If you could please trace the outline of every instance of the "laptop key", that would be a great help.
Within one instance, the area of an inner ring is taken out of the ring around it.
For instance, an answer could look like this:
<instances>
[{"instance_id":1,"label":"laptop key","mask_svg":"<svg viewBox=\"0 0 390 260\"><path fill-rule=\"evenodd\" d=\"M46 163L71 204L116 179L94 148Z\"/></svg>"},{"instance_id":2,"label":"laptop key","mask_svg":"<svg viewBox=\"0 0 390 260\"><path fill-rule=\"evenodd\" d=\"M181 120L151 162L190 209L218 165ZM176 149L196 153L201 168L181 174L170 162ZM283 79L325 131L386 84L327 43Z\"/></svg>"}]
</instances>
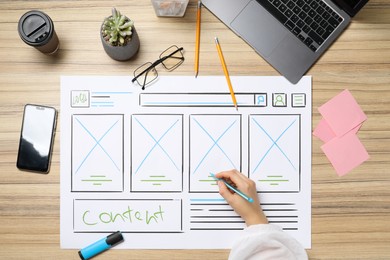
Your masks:
<instances>
[{"instance_id":1,"label":"laptop key","mask_svg":"<svg viewBox=\"0 0 390 260\"><path fill-rule=\"evenodd\" d=\"M294 2L293 1L289 1L287 4L288 7L292 10L295 6Z\"/></svg>"},{"instance_id":2,"label":"laptop key","mask_svg":"<svg viewBox=\"0 0 390 260\"><path fill-rule=\"evenodd\" d=\"M291 10L287 9L284 13L286 17L290 18L293 14L293 12Z\"/></svg>"},{"instance_id":3,"label":"laptop key","mask_svg":"<svg viewBox=\"0 0 390 260\"><path fill-rule=\"evenodd\" d=\"M309 26L307 25L305 25L302 29L306 34L311 30Z\"/></svg>"},{"instance_id":4,"label":"laptop key","mask_svg":"<svg viewBox=\"0 0 390 260\"><path fill-rule=\"evenodd\" d=\"M309 25L314 21L309 17L308 16L305 20L306 24Z\"/></svg>"},{"instance_id":5,"label":"laptop key","mask_svg":"<svg viewBox=\"0 0 390 260\"><path fill-rule=\"evenodd\" d=\"M299 14L301 11L300 7L296 6L293 8L293 12L296 14Z\"/></svg>"},{"instance_id":6,"label":"laptop key","mask_svg":"<svg viewBox=\"0 0 390 260\"><path fill-rule=\"evenodd\" d=\"M299 20L299 17L294 14L290 19L295 23Z\"/></svg>"},{"instance_id":7,"label":"laptop key","mask_svg":"<svg viewBox=\"0 0 390 260\"><path fill-rule=\"evenodd\" d=\"M309 16L313 18L316 16L316 12L314 10L310 10L308 13Z\"/></svg>"},{"instance_id":8,"label":"laptop key","mask_svg":"<svg viewBox=\"0 0 390 260\"><path fill-rule=\"evenodd\" d=\"M316 9L318 7L318 3L317 2L313 2L309 5L314 9Z\"/></svg>"},{"instance_id":9,"label":"laptop key","mask_svg":"<svg viewBox=\"0 0 390 260\"><path fill-rule=\"evenodd\" d=\"M317 34L323 37L322 38L323 39L327 39L325 38L323 36L323 35L325 31L323 28L319 27L316 31Z\"/></svg>"},{"instance_id":10,"label":"laptop key","mask_svg":"<svg viewBox=\"0 0 390 260\"><path fill-rule=\"evenodd\" d=\"M315 30L320 26L315 22L314 22L309 26L314 30Z\"/></svg>"},{"instance_id":11,"label":"laptop key","mask_svg":"<svg viewBox=\"0 0 390 260\"><path fill-rule=\"evenodd\" d=\"M305 23L301 20L300 20L296 22L296 24L301 30L305 25Z\"/></svg>"},{"instance_id":12,"label":"laptop key","mask_svg":"<svg viewBox=\"0 0 390 260\"><path fill-rule=\"evenodd\" d=\"M309 5L305 4L302 8L307 14L310 10L311 9Z\"/></svg>"},{"instance_id":13,"label":"laptop key","mask_svg":"<svg viewBox=\"0 0 390 260\"><path fill-rule=\"evenodd\" d=\"M298 16L303 20L307 17L307 14L303 11L301 11Z\"/></svg>"},{"instance_id":14,"label":"laptop key","mask_svg":"<svg viewBox=\"0 0 390 260\"><path fill-rule=\"evenodd\" d=\"M329 31L325 30L325 31L322 35L323 39L326 39L331 35L332 31Z\"/></svg>"},{"instance_id":15,"label":"laptop key","mask_svg":"<svg viewBox=\"0 0 390 260\"><path fill-rule=\"evenodd\" d=\"M329 24L336 28L339 24L339 23L335 18L331 17L328 19Z\"/></svg>"},{"instance_id":16,"label":"laptop key","mask_svg":"<svg viewBox=\"0 0 390 260\"><path fill-rule=\"evenodd\" d=\"M290 31L293 30L293 29L295 25L291 20L287 21L285 24L286 26Z\"/></svg>"},{"instance_id":17,"label":"laptop key","mask_svg":"<svg viewBox=\"0 0 390 260\"><path fill-rule=\"evenodd\" d=\"M323 14L325 10L320 6L316 9L316 10L319 15L322 15Z\"/></svg>"},{"instance_id":18,"label":"laptop key","mask_svg":"<svg viewBox=\"0 0 390 260\"><path fill-rule=\"evenodd\" d=\"M319 45L321 45L323 42L323 40L316 32L312 31L311 31L307 34Z\"/></svg>"},{"instance_id":19,"label":"laptop key","mask_svg":"<svg viewBox=\"0 0 390 260\"><path fill-rule=\"evenodd\" d=\"M314 45L310 45L309 48L313 51L315 52L317 49Z\"/></svg>"},{"instance_id":20,"label":"laptop key","mask_svg":"<svg viewBox=\"0 0 390 260\"><path fill-rule=\"evenodd\" d=\"M322 15L323 18L327 20L327 18L328 20L330 16L331 18L331 16L328 12L324 12Z\"/></svg>"},{"instance_id":21,"label":"laptop key","mask_svg":"<svg viewBox=\"0 0 390 260\"><path fill-rule=\"evenodd\" d=\"M293 27L295 28L291 31L296 35L299 35L301 33L301 29L297 27Z\"/></svg>"},{"instance_id":22,"label":"laptop key","mask_svg":"<svg viewBox=\"0 0 390 260\"><path fill-rule=\"evenodd\" d=\"M284 13L287 9L287 7L283 4L281 4L278 9L282 12Z\"/></svg>"},{"instance_id":23,"label":"laptop key","mask_svg":"<svg viewBox=\"0 0 390 260\"><path fill-rule=\"evenodd\" d=\"M306 45L310 47L310 46L313 42L313 40L309 37L307 37L304 42Z\"/></svg>"},{"instance_id":24,"label":"laptop key","mask_svg":"<svg viewBox=\"0 0 390 260\"><path fill-rule=\"evenodd\" d=\"M274 0L273 5L277 7L282 3L278 0Z\"/></svg>"},{"instance_id":25,"label":"laptop key","mask_svg":"<svg viewBox=\"0 0 390 260\"><path fill-rule=\"evenodd\" d=\"M302 0L298 0L296 3L297 6L301 7L306 3Z\"/></svg>"}]
</instances>

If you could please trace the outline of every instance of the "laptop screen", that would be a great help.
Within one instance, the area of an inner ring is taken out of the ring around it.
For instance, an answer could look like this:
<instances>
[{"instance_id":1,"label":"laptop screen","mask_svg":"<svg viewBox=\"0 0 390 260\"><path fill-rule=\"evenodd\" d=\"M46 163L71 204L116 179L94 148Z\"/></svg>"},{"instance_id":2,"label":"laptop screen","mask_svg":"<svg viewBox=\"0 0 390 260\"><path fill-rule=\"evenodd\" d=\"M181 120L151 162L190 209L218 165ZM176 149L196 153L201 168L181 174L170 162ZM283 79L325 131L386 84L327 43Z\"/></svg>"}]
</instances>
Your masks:
<instances>
[{"instance_id":1,"label":"laptop screen","mask_svg":"<svg viewBox=\"0 0 390 260\"><path fill-rule=\"evenodd\" d=\"M352 17L356 15L359 10L369 1L367 0L332 0L338 5Z\"/></svg>"}]
</instances>

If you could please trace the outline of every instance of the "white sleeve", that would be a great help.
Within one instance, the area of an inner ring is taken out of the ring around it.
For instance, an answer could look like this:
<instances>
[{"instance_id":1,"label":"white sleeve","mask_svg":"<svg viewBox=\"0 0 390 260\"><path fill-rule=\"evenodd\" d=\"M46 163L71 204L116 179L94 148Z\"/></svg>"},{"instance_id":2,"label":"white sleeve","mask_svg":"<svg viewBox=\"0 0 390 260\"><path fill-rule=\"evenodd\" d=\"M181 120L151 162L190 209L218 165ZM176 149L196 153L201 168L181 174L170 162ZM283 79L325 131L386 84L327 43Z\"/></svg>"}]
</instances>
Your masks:
<instances>
[{"instance_id":1,"label":"white sleeve","mask_svg":"<svg viewBox=\"0 0 390 260\"><path fill-rule=\"evenodd\" d=\"M308 259L306 252L300 243L288 234L283 231L281 227L270 224L259 224L250 226L244 229L244 234L234 244L229 256L229 260L256 260L260 259L262 260L273 259L271 260L280 259L287 260L291 259L298 260Z\"/></svg>"}]
</instances>

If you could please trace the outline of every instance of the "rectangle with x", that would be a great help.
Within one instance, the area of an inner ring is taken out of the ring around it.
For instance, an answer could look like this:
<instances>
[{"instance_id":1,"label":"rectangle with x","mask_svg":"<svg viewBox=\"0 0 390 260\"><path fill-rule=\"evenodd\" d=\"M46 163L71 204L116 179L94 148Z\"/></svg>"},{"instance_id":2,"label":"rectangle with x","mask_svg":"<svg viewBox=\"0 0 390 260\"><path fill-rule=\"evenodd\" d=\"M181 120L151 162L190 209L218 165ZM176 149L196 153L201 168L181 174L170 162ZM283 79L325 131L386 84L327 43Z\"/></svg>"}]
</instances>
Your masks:
<instances>
[{"instance_id":1,"label":"rectangle with x","mask_svg":"<svg viewBox=\"0 0 390 260\"><path fill-rule=\"evenodd\" d=\"M190 115L190 191L216 191L215 186L215 181L210 177L209 172L219 172L228 169L241 169L241 115Z\"/></svg>"},{"instance_id":2,"label":"rectangle with x","mask_svg":"<svg viewBox=\"0 0 390 260\"><path fill-rule=\"evenodd\" d=\"M157 115L150 114L146 115L132 115L131 148L131 189L134 191L154 191L158 190L165 191L182 191L182 164L183 152L182 144L183 126L183 115Z\"/></svg>"},{"instance_id":3,"label":"rectangle with x","mask_svg":"<svg viewBox=\"0 0 390 260\"><path fill-rule=\"evenodd\" d=\"M119 191L123 189L123 115L73 115L72 120L72 190L77 191Z\"/></svg>"},{"instance_id":4,"label":"rectangle with x","mask_svg":"<svg viewBox=\"0 0 390 260\"><path fill-rule=\"evenodd\" d=\"M250 159L249 172L251 178L257 182L258 190L265 191L299 191L300 179L300 152L301 147L300 142L300 115L284 115L278 114L276 115L251 115L249 119L249 134L251 142L249 144L249 155Z\"/></svg>"}]
</instances>

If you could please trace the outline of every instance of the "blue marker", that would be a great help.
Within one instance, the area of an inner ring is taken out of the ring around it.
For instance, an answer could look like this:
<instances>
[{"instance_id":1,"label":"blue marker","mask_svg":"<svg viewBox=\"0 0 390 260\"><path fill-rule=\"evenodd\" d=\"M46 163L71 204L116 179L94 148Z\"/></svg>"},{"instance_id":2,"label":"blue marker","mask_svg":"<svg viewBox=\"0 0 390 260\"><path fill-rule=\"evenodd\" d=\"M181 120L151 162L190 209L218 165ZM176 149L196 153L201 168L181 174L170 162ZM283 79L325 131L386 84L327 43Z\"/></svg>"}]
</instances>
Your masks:
<instances>
[{"instance_id":1,"label":"blue marker","mask_svg":"<svg viewBox=\"0 0 390 260\"><path fill-rule=\"evenodd\" d=\"M232 186L227 182L223 179L222 178L218 178L212 173L210 173L211 177L212 177L216 180L218 180L223 181L226 186L233 191L249 202L252 203L253 203L254 199L250 197L245 194L236 188Z\"/></svg>"},{"instance_id":2,"label":"blue marker","mask_svg":"<svg viewBox=\"0 0 390 260\"><path fill-rule=\"evenodd\" d=\"M89 259L102 252L123 241L124 240L122 235L120 231L118 231L82 249L78 252L81 259L85 260Z\"/></svg>"}]
</instances>

